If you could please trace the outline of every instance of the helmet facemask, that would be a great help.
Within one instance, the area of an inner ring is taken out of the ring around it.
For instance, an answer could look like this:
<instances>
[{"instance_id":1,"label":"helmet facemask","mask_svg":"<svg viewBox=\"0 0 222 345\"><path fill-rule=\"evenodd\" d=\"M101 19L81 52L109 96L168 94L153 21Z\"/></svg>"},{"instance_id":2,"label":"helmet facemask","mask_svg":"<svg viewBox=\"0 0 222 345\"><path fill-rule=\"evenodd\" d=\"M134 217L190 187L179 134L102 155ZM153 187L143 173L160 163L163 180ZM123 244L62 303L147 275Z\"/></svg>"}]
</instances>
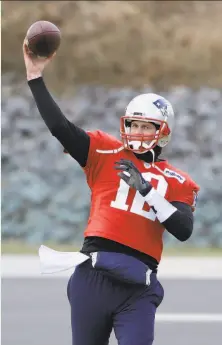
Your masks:
<instances>
[{"instance_id":1,"label":"helmet facemask","mask_svg":"<svg viewBox=\"0 0 222 345\"><path fill-rule=\"evenodd\" d=\"M166 119L162 120L158 120L153 118L144 118L143 116L139 116L133 115L135 116L125 116L121 117L120 133L123 144L125 148L134 152L135 153L142 154L147 152L153 149L157 144L161 147L165 146L168 142L170 138L170 131L167 124ZM142 134L144 133L136 134L131 134L131 124L133 120L137 121L153 123L156 127L156 131L153 135Z\"/></svg>"}]
</instances>

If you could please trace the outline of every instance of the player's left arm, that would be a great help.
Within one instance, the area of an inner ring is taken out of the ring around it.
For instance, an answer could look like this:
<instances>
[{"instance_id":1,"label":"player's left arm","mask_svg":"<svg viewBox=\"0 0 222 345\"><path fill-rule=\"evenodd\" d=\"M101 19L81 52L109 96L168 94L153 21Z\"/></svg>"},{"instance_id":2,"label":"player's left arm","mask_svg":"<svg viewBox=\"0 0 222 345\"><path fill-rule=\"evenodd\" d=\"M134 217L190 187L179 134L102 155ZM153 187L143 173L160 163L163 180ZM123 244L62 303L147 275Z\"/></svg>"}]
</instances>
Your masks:
<instances>
[{"instance_id":1,"label":"player's left arm","mask_svg":"<svg viewBox=\"0 0 222 345\"><path fill-rule=\"evenodd\" d=\"M191 237L193 230L193 225L194 221L193 212L191 206L185 203L175 201L173 202L169 202L161 196L168 204L167 207L169 210L169 214L170 214L166 219L166 220L161 222L164 226L167 231L169 232L179 240L181 241L185 241ZM172 211L170 211L171 206L173 206ZM158 219L158 215L156 213L157 217Z\"/></svg>"},{"instance_id":2,"label":"player's left arm","mask_svg":"<svg viewBox=\"0 0 222 345\"><path fill-rule=\"evenodd\" d=\"M131 187L139 191L149 205L154 211L158 220L165 228L169 232L176 237L179 241L185 241L191 236L193 229L193 210L192 205L189 204L189 199L186 203L186 198L182 201L174 201L170 202L157 192L149 182L144 179L142 175L132 162L128 160L121 160L115 163L118 165L115 168L122 171L117 174Z\"/></svg>"}]
</instances>

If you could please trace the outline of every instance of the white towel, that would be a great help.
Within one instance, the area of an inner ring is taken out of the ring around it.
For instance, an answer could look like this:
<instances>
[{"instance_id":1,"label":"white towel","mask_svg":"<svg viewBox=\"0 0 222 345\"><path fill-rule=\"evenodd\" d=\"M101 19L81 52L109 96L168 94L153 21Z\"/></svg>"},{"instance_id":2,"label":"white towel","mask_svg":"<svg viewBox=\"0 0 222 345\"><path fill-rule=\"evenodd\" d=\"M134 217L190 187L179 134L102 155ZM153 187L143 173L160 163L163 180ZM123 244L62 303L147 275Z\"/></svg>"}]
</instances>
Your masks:
<instances>
[{"instance_id":1,"label":"white towel","mask_svg":"<svg viewBox=\"0 0 222 345\"><path fill-rule=\"evenodd\" d=\"M89 259L89 256L79 252L62 252L54 250L46 246L42 245L41 245L39 249L40 265L40 269L42 274L49 274L64 271L77 266L85 261Z\"/></svg>"}]
</instances>

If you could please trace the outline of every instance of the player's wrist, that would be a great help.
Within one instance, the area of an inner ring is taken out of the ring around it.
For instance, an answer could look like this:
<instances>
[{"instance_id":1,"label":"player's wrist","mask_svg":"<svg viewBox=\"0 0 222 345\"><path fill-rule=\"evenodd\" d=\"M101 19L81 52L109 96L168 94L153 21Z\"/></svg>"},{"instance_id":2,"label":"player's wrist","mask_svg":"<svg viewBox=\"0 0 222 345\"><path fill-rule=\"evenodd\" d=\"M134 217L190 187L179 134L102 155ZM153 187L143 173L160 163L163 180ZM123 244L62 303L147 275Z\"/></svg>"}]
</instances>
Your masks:
<instances>
[{"instance_id":1,"label":"player's wrist","mask_svg":"<svg viewBox=\"0 0 222 345\"><path fill-rule=\"evenodd\" d=\"M28 81L42 77L42 73L40 72L33 72L35 73L30 72L32 73L27 73L27 79Z\"/></svg>"},{"instance_id":2,"label":"player's wrist","mask_svg":"<svg viewBox=\"0 0 222 345\"><path fill-rule=\"evenodd\" d=\"M151 184L147 182L146 181L145 187L141 190L139 191L142 196L144 197L148 196L148 195L151 191L153 188Z\"/></svg>"},{"instance_id":3,"label":"player's wrist","mask_svg":"<svg viewBox=\"0 0 222 345\"><path fill-rule=\"evenodd\" d=\"M150 185L151 187L149 191L144 195L144 197L146 201L147 202L151 201L153 197L153 196L156 192L155 188L152 187L152 185Z\"/></svg>"},{"instance_id":4,"label":"player's wrist","mask_svg":"<svg viewBox=\"0 0 222 345\"><path fill-rule=\"evenodd\" d=\"M177 211L177 208L175 207L169 202L153 188L152 188L150 192L144 197L145 201L147 202L149 206L154 208L156 211L156 215L158 220L162 223L166 220L174 213Z\"/></svg>"}]
</instances>

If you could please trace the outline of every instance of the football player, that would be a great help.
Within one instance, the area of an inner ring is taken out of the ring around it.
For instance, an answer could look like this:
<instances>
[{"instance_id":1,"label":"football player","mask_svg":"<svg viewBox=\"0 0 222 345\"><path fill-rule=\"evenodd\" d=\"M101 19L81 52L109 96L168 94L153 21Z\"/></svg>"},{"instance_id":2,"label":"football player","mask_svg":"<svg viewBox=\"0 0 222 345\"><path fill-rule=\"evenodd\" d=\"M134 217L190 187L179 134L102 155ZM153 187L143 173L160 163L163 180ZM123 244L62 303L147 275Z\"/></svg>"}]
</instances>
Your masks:
<instances>
[{"instance_id":1,"label":"football player","mask_svg":"<svg viewBox=\"0 0 222 345\"><path fill-rule=\"evenodd\" d=\"M89 260L77 266L68 283L67 291L71 309L71 318L73 345L107 345L113 328L119 345L152 345L154 337L154 325L156 309L162 301L164 293L157 276L158 265L161 259L163 243L162 239L165 229L180 241L185 241L191 236L193 229L193 213L199 187L187 174L174 167L166 160L159 158L162 148L169 143L173 129L174 112L171 104L162 96L151 93L138 95L127 106L120 123L120 140L100 130L86 131L78 127L67 119L53 99L44 82L42 74L46 65L51 61L52 57L44 60L33 57L24 42L23 49L28 83L42 118L52 135L58 139L65 151L75 159L84 171L88 185L91 191L91 207L88 223L84 233L84 241L81 252L89 256Z\"/></svg>"}]
</instances>

